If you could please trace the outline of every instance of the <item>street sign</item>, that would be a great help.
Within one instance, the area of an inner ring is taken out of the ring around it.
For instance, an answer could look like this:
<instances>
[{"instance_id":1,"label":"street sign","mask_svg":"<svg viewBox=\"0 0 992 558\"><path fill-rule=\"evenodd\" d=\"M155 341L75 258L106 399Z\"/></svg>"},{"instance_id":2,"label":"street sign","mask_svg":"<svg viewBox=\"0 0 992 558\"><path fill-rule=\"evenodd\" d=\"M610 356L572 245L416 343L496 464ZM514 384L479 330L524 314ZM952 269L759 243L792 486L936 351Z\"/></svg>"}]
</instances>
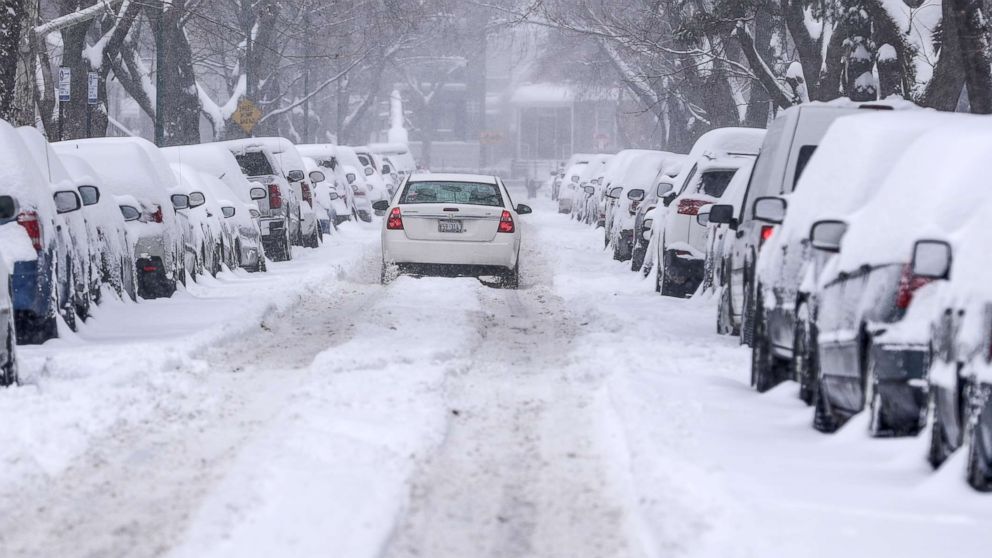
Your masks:
<instances>
[{"instance_id":1,"label":"street sign","mask_svg":"<svg viewBox=\"0 0 992 558\"><path fill-rule=\"evenodd\" d=\"M88 72L87 91L87 98L88 104L93 105L97 104L98 100L98 73L90 71L92 72Z\"/></svg>"},{"instance_id":2,"label":"street sign","mask_svg":"<svg viewBox=\"0 0 992 558\"><path fill-rule=\"evenodd\" d=\"M59 67L59 81L58 89L60 102L66 102L70 101L71 95L71 69L67 67Z\"/></svg>"},{"instance_id":3,"label":"street sign","mask_svg":"<svg viewBox=\"0 0 992 558\"><path fill-rule=\"evenodd\" d=\"M246 134L250 134L262 116L262 113L254 103L247 99L242 98L239 102L237 108L232 116L232 120L242 128Z\"/></svg>"}]
</instances>

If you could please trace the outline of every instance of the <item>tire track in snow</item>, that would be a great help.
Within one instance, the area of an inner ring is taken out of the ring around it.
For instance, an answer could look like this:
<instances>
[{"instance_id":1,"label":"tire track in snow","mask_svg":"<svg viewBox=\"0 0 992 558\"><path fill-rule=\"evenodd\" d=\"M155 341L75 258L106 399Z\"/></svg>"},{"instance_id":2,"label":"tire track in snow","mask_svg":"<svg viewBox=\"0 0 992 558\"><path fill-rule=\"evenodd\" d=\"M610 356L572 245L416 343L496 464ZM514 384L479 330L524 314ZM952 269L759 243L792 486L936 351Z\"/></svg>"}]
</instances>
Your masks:
<instances>
[{"instance_id":1,"label":"tire track in snow","mask_svg":"<svg viewBox=\"0 0 992 558\"><path fill-rule=\"evenodd\" d=\"M284 311L264 319L255 332L232 339L205 352L195 369L175 377L196 384L188 390L168 390L151 416L134 425L123 421L60 476L43 485L4 498L0 505L0 516L18 518L17 528L0 531L0 556L159 556L166 552L182 534L204 495L209 492L244 445L287 405L293 387L309 372L308 365L324 350L350 340L357 317L381 295L381 287L368 278L370 251L356 267L316 292L302 292L298 301Z\"/></svg>"}]
</instances>

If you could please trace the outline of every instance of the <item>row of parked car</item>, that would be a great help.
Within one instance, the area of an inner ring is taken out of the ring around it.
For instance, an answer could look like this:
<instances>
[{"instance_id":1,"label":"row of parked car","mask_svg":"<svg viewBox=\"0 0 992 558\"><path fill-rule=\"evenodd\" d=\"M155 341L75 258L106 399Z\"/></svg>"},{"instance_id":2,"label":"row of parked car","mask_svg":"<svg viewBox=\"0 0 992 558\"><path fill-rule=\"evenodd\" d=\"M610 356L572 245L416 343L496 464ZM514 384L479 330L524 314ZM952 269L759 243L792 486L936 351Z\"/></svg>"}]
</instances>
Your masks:
<instances>
[{"instance_id":1,"label":"row of parked car","mask_svg":"<svg viewBox=\"0 0 992 558\"><path fill-rule=\"evenodd\" d=\"M0 325L0 386L17 382L16 344L39 344L59 335L59 321L72 329L90 317L92 307L109 296L132 301L170 296L179 288L205 274L215 275L225 268L264 273L268 261L284 261L293 258L292 246L315 247L339 224L350 219L371 221L373 202L387 200L404 176L416 169L405 145L380 144L354 148L334 145L295 145L283 138L253 138L187 146L160 148L141 138L103 138L49 143L35 127L15 128L0 119L0 284Z\"/></svg>"},{"instance_id":2,"label":"row of parked car","mask_svg":"<svg viewBox=\"0 0 992 558\"><path fill-rule=\"evenodd\" d=\"M832 433L860 414L871 437L928 436L928 462L939 468L956 450L964 453L967 483L979 491L992 491L992 265L986 253L992 248L992 189L984 186L987 153L992 150L992 117L926 111L906 102L853 103L841 101L803 105L784 110L765 131L739 128L716 129L702 136L688 155L629 150L612 155L577 155L552 178L552 196L559 200L559 211L604 227L606 243L617 260L632 260L632 269L656 278L656 289L663 295L682 297L704 294L717 298L716 329L751 347L751 384L761 393L787 381L795 382L798 396L812 407L812 427Z\"/></svg>"}]
</instances>

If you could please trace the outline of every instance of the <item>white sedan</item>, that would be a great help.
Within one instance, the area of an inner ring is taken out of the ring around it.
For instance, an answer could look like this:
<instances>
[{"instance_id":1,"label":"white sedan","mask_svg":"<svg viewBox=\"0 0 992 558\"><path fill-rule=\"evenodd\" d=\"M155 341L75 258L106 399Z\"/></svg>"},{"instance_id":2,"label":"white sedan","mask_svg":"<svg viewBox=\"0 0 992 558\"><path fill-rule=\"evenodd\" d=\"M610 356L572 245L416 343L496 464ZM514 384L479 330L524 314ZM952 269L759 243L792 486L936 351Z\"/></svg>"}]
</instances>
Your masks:
<instances>
[{"instance_id":1,"label":"white sedan","mask_svg":"<svg viewBox=\"0 0 992 558\"><path fill-rule=\"evenodd\" d=\"M398 271L417 274L469 276L497 276L502 286L516 288L518 284L521 235L517 216L531 213L531 208L525 205L514 205L505 186L498 177L466 174L431 174L411 174L390 202L378 201L373 208L386 212L382 232L383 264L383 282L387 281L390 274L387 269L395 265Z\"/></svg>"}]
</instances>

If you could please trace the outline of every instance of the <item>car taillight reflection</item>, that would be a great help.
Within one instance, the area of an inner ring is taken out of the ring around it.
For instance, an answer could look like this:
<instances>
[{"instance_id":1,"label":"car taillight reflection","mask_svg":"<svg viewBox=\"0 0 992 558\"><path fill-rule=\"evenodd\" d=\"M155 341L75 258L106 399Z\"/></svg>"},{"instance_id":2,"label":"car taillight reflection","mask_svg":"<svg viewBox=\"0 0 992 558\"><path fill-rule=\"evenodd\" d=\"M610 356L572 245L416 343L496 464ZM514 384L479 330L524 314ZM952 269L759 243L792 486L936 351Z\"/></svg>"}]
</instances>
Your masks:
<instances>
[{"instance_id":1,"label":"car taillight reflection","mask_svg":"<svg viewBox=\"0 0 992 558\"><path fill-rule=\"evenodd\" d=\"M272 209L278 209L282 207L282 203L281 192L279 188L278 184L269 184L267 185L269 196L269 207Z\"/></svg>"},{"instance_id":2,"label":"car taillight reflection","mask_svg":"<svg viewBox=\"0 0 992 558\"><path fill-rule=\"evenodd\" d=\"M678 214L694 216L698 214L699 207L713 202L703 200L691 199L688 198L680 200L677 210Z\"/></svg>"},{"instance_id":3,"label":"car taillight reflection","mask_svg":"<svg viewBox=\"0 0 992 558\"><path fill-rule=\"evenodd\" d=\"M151 218L153 222L159 223L163 223L163 213L161 207L156 205L156 210L151 214Z\"/></svg>"},{"instance_id":4,"label":"car taillight reflection","mask_svg":"<svg viewBox=\"0 0 992 558\"><path fill-rule=\"evenodd\" d=\"M40 251L42 247L40 223L36 212L32 211L22 211L17 218L18 224L24 228L31 240L33 246L36 251Z\"/></svg>"},{"instance_id":5,"label":"car taillight reflection","mask_svg":"<svg viewBox=\"0 0 992 558\"><path fill-rule=\"evenodd\" d=\"M908 308L912 301L915 291L933 281L932 279L915 275L912 271L911 265L904 265L898 287L896 302L897 307L904 310Z\"/></svg>"},{"instance_id":6,"label":"car taillight reflection","mask_svg":"<svg viewBox=\"0 0 992 558\"><path fill-rule=\"evenodd\" d=\"M765 225L761 227L760 236L759 248L769 239L771 238L774 232L774 227L769 225Z\"/></svg>"},{"instance_id":7,"label":"car taillight reflection","mask_svg":"<svg viewBox=\"0 0 992 558\"><path fill-rule=\"evenodd\" d=\"M312 195L310 185L304 181L301 186L302 190L302 194L303 200L312 206L313 204L312 199Z\"/></svg>"}]
</instances>

